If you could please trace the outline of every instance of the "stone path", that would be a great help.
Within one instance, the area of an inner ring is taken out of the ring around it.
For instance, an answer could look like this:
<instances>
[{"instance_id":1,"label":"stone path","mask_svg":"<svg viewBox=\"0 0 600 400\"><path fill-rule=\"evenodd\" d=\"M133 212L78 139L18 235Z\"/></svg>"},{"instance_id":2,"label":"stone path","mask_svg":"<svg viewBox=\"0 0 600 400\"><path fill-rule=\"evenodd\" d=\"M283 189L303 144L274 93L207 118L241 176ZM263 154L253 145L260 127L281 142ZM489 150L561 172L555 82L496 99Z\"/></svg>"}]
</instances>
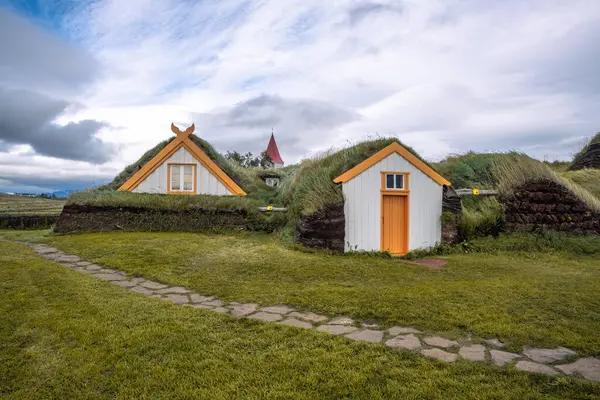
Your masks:
<instances>
[{"instance_id":1,"label":"stone path","mask_svg":"<svg viewBox=\"0 0 600 400\"><path fill-rule=\"evenodd\" d=\"M333 335L344 335L347 339L369 343L380 343L392 348L419 352L424 355L450 364L460 359L483 363L489 363L499 367L514 366L518 370L543 374L551 376L570 375L600 383L600 359L590 357L586 358L578 358L575 351L562 347L551 349L525 347L521 355L500 350L505 345L496 338L468 338L451 340L443 337L426 334L412 327L401 327L397 326L384 330L377 329L377 324L361 324L346 316L331 317L310 312L297 312L293 307L286 305L276 305L264 307L251 303L225 302L214 297L197 293L183 287L172 286L138 277L132 277L125 273L93 264L74 255L68 255L56 249L43 244L21 243L30 247L41 256L76 271L88 274L137 293L184 306L209 310L234 316L255 319L305 329L313 329Z\"/></svg>"}]
</instances>

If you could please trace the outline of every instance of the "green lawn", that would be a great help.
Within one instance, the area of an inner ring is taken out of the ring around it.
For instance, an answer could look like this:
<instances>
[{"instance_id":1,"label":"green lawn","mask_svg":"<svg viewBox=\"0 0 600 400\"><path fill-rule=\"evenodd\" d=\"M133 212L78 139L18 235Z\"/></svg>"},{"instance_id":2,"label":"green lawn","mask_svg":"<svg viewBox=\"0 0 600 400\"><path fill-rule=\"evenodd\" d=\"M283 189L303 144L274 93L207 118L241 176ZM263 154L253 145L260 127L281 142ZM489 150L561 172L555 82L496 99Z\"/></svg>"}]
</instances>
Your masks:
<instances>
[{"instance_id":1,"label":"green lawn","mask_svg":"<svg viewBox=\"0 0 600 400\"><path fill-rule=\"evenodd\" d=\"M389 349L382 345L363 344L324 334L218 314L174 305L127 291L95 278L72 271L39 257L23 245L0 241L0 397L14 399L76 399L185 398L228 399L235 398L326 399L337 398L392 399L591 399L600 397L600 385L568 378L552 378L459 361L454 365L442 364L411 353ZM165 243L152 251L154 258L161 248L180 245L189 256L190 248L205 241L228 241L227 237L210 237L147 235L140 242L147 251L161 237ZM119 257L128 235L90 235L56 239L66 247L66 238L77 243L87 238L96 249L95 237L122 242L122 246L113 248L111 257ZM250 241L245 246L261 246Z\"/></svg>"},{"instance_id":2,"label":"green lawn","mask_svg":"<svg viewBox=\"0 0 600 400\"><path fill-rule=\"evenodd\" d=\"M548 347L565 346L577 350L580 355L600 355L600 257L556 252L524 252L498 251L488 254L459 254L448 257L449 263L444 270L434 271L402 261L377 257L329 255L324 253L308 253L285 247L272 236L253 234L217 235L174 233L107 233L51 237L42 239L63 250L104 265L168 283L192 288L203 294L214 295L230 301L257 302L263 305L290 304L298 308L332 315L348 315L361 320L377 322L382 326L409 325L425 330L464 337L468 334L484 337L496 337L508 342L509 349L518 351L526 344ZM500 244L515 246L521 242L508 239Z\"/></svg>"}]
</instances>

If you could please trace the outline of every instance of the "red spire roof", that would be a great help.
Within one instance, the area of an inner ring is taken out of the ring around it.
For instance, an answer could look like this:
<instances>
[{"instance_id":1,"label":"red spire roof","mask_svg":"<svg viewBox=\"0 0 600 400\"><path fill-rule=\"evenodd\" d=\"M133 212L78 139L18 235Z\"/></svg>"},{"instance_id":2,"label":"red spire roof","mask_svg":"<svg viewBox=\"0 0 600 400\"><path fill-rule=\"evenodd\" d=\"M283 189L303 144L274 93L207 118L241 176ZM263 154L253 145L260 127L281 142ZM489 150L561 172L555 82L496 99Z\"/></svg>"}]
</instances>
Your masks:
<instances>
[{"instance_id":1,"label":"red spire roof","mask_svg":"<svg viewBox=\"0 0 600 400\"><path fill-rule=\"evenodd\" d=\"M279 163L283 164L284 163L279 153L277 145L274 138L274 135L272 134L266 150L266 152L270 157L273 163Z\"/></svg>"}]
</instances>

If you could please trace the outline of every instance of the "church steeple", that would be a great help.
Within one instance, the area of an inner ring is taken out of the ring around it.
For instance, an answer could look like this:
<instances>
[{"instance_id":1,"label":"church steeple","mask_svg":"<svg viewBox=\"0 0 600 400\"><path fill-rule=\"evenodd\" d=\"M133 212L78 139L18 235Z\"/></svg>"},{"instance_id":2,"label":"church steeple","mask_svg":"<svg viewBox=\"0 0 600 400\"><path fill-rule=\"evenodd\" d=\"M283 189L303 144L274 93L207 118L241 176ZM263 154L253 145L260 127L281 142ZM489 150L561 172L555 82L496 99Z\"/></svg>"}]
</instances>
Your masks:
<instances>
[{"instance_id":1,"label":"church steeple","mask_svg":"<svg viewBox=\"0 0 600 400\"><path fill-rule=\"evenodd\" d=\"M266 151L266 153L271 159L275 168L279 168L284 166L284 162L281 157L275 140L273 132L272 133Z\"/></svg>"}]
</instances>

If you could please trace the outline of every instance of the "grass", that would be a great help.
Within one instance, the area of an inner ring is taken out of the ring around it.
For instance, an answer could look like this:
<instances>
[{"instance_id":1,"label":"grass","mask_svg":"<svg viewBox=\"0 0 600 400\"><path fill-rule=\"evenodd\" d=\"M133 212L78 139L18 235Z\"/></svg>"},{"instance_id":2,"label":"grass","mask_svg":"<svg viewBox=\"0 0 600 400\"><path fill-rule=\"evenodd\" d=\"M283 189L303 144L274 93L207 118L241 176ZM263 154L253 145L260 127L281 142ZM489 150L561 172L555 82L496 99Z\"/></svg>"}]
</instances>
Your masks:
<instances>
[{"instance_id":1,"label":"grass","mask_svg":"<svg viewBox=\"0 0 600 400\"><path fill-rule=\"evenodd\" d=\"M201 209L206 210L229 209L238 209L245 208L248 202L245 197L233 196L214 196L210 195L178 196L163 194L135 193L126 191L102 190L93 190L91 191L78 192L70 195L67 201L67 205L84 205L102 207L134 207L164 210L178 210Z\"/></svg>"},{"instance_id":2,"label":"grass","mask_svg":"<svg viewBox=\"0 0 600 400\"><path fill-rule=\"evenodd\" d=\"M0 195L0 216L41 215L59 215L65 203L65 200L59 200L21 196L5 195Z\"/></svg>"},{"instance_id":3,"label":"grass","mask_svg":"<svg viewBox=\"0 0 600 400\"><path fill-rule=\"evenodd\" d=\"M463 337L470 333L480 337L497 337L509 343L509 349L517 350L525 344L547 347L566 346L588 355L600 355L600 337L596 334L600 329L600 265L597 254L600 250L600 238L590 238L587 247L594 255L557 244L558 250L546 247L539 251L526 247L520 252L509 251L502 243L520 243L506 236L479 247L479 252L450 255L445 270L434 271L399 260L357 255L338 256L322 252L302 252L286 247L269 235L245 234L216 235L172 233L109 233L40 238L67 252L76 254L95 262L149 278L194 289L201 293L215 295L231 301L256 302L265 305L284 303L303 309L333 315L349 315L359 320L375 321L382 326L411 325L425 330Z\"/></svg>"},{"instance_id":4,"label":"grass","mask_svg":"<svg viewBox=\"0 0 600 400\"><path fill-rule=\"evenodd\" d=\"M453 187L458 189L463 188L477 188L490 189L494 188L498 180L494 170L494 162L511 157L518 154L514 152L502 153L481 153L469 152L464 154L452 155L434 165L437 171L443 176L451 182Z\"/></svg>"},{"instance_id":5,"label":"grass","mask_svg":"<svg viewBox=\"0 0 600 400\"><path fill-rule=\"evenodd\" d=\"M581 169L583 170L570 171L563 174L564 177L582 187L588 191L597 198L600 198L600 169Z\"/></svg>"},{"instance_id":6,"label":"grass","mask_svg":"<svg viewBox=\"0 0 600 400\"><path fill-rule=\"evenodd\" d=\"M347 398L390 399L591 399L600 397L600 385L568 378L552 378L460 361L453 365L442 364L415 354L389 349L382 345L363 344L324 334L249 320L173 305L127 291L94 278L66 269L39 257L24 246L0 241L0 393L4 399L66 398L70 399L183 398L228 399L232 398L315 399Z\"/></svg>"},{"instance_id":7,"label":"grass","mask_svg":"<svg viewBox=\"0 0 600 400\"><path fill-rule=\"evenodd\" d=\"M584 188L572 181L560 175L543 163L533 159L525 155L518 154L496 161L494 165L495 174L498 178L497 189L501 196L511 196L515 188L527 183L539 180L550 180L564 187L593 211L600 212L600 200Z\"/></svg>"},{"instance_id":8,"label":"grass","mask_svg":"<svg viewBox=\"0 0 600 400\"><path fill-rule=\"evenodd\" d=\"M477 237L482 237L499 232L501 222L503 215L503 210L502 206L495 197L482 197L478 198L467 198L463 200L463 205L461 219L459 223L459 230L462 236L466 240L471 240Z\"/></svg>"}]
</instances>

